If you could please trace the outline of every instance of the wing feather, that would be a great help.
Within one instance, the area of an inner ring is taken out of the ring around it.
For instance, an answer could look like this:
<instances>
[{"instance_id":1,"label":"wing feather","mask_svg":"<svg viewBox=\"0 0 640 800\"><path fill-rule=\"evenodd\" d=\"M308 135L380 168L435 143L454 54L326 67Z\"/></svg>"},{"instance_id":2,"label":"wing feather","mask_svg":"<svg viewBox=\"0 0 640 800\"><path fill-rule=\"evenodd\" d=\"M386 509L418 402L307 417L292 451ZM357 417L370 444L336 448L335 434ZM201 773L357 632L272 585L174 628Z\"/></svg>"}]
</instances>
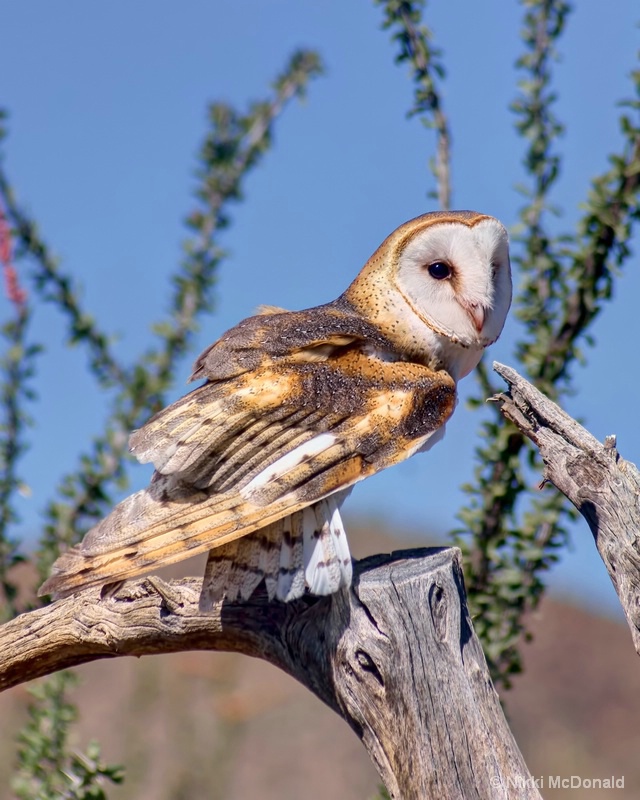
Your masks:
<instances>
[{"instance_id":1,"label":"wing feather","mask_svg":"<svg viewBox=\"0 0 640 800\"><path fill-rule=\"evenodd\" d=\"M39 593L63 596L82 588L121 580L147 571L151 565L172 563L193 554L224 545L294 513L414 453L448 419L455 405L455 384L449 375L417 364L378 360L350 343L327 361L297 359L277 362L272 358L252 370L206 383L160 413L132 435L131 448L141 461L151 461L157 470L149 488L127 498L85 536L83 542L60 557ZM260 317L263 322L284 316L276 313Z\"/></svg>"}]
</instances>

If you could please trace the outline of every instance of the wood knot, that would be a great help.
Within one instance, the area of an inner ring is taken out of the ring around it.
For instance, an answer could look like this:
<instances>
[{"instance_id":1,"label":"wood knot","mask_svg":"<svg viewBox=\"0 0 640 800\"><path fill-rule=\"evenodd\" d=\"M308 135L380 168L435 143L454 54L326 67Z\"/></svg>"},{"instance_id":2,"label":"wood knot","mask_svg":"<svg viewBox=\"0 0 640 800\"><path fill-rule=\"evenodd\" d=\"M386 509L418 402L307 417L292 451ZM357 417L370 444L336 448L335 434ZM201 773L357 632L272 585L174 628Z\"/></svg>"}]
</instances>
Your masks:
<instances>
[{"instance_id":1,"label":"wood knot","mask_svg":"<svg viewBox=\"0 0 640 800\"><path fill-rule=\"evenodd\" d=\"M446 593L444 589L441 585L435 583L430 587L428 596L431 615L433 622L436 635L440 641L445 641L447 634L447 606Z\"/></svg>"},{"instance_id":2,"label":"wood knot","mask_svg":"<svg viewBox=\"0 0 640 800\"><path fill-rule=\"evenodd\" d=\"M384 680L372 657L365 651L361 649L358 649L355 654L357 662L363 671L367 672L373 675L380 685L384 687Z\"/></svg>"}]
</instances>

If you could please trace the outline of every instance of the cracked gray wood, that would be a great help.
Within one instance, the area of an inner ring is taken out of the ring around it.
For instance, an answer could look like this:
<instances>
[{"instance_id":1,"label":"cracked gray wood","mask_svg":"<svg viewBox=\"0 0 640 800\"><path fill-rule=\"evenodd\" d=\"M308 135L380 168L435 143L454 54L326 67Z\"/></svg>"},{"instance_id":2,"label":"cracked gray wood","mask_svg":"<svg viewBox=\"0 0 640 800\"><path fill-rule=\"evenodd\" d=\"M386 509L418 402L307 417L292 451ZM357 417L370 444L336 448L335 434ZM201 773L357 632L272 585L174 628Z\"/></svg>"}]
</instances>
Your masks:
<instances>
[{"instance_id":1,"label":"cracked gray wood","mask_svg":"<svg viewBox=\"0 0 640 800\"><path fill-rule=\"evenodd\" d=\"M538 448L545 465L544 477L553 484L572 502L588 523L598 550L615 588L630 628L635 649L640 655L640 473L634 464L621 458L616 448L616 436L608 436L602 444L566 413L511 368L496 362L493 369L509 384L509 393L495 396L505 417L513 422Z\"/></svg>"},{"instance_id":2,"label":"cracked gray wood","mask_svg":"<svg viewBox=\"0 0 640 800\"><path fill-rule=\"evenodd\" d=\"M505 719L479 643L473 631L466 604L459 551L451 548L400 552L357 562L353 589L325 598L305 598L290 604L270 602L259 591L250 602L218 605L209 615L197 610L201 579L185 579L168 583L152 578L128 582L114 595L102 598L93 589L20 616L0 628L0 690L69 666L100 658L202 649L236 651L268 660L299 680L346 720L365 745L392 797L412 800L504 800L515 796L528 800L540 798Z\"/></svg>"}]
</instances>

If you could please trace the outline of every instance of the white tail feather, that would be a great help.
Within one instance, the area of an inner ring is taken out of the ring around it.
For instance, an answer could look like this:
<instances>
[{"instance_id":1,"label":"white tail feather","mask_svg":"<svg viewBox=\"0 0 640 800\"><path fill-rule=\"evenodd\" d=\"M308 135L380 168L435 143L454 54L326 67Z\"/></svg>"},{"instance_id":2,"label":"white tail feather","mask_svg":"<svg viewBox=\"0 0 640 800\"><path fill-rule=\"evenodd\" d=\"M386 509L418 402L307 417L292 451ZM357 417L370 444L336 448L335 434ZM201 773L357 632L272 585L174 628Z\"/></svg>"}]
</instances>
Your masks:
<instances>
[{"instance_id":1,"label":"white tail feather","mask_svg":"<svg viewBox=\"0 0 640 800\"><path fill-rule=\"evenodd\" d=\"M330 496L303 510L304 557L305 565L305 578L311 594L326 595L336 592L339 588L349 586L352 578L352 564L346 536L336 500Z\"/></svg>"}]
</instances>

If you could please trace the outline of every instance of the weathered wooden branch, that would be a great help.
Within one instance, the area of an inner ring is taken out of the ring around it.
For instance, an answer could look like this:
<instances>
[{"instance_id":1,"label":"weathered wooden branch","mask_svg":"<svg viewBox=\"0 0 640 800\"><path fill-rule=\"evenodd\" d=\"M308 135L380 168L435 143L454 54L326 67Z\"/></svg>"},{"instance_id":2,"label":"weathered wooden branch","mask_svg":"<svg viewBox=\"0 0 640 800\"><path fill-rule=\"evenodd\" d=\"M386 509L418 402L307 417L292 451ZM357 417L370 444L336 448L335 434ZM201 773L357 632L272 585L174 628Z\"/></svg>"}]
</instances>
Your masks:
<instances>
[{"instance_id":1,"label":"weathered wooden branch","mask_svg":"<svg viewBox=\"0 0 640 800\"><path fill-rule=\"evenodd\" d=\"M586 520L593 534L596 546L614 585L629 625L636 651L640 654L640 473L635 465L621 458L616 448L616 436L608 436L603 444L511 368L494 362L494 369L509 384L509 393L494 397L501 405L502 413L518 427L538 448L545 465L544 477L558 488L574 505Z\"/></svg>"},{"instance_id":2,"label":"weathered wooden branch","mask_svg":"<svg viewBox=\"0 0 640 800\"><path fill-rule=\"evenodd\" d=\"M290 604L271 602L259 592L247 603L223 604L207 615L197 610L201 580L193 578L166 583L154 577L127 583L115 596L103 597L91 590L20 616L0 628L0 690L69 666L100 658L200 649L237 651L268 660L296 678L344 718L362 740L392 797L408 800L540 798L506 722L480 646L472 628L465 599L459 550L453 549L406 551L357 562L353 589L325 598L305 598Z\"/></svg>"}]
</instances>

